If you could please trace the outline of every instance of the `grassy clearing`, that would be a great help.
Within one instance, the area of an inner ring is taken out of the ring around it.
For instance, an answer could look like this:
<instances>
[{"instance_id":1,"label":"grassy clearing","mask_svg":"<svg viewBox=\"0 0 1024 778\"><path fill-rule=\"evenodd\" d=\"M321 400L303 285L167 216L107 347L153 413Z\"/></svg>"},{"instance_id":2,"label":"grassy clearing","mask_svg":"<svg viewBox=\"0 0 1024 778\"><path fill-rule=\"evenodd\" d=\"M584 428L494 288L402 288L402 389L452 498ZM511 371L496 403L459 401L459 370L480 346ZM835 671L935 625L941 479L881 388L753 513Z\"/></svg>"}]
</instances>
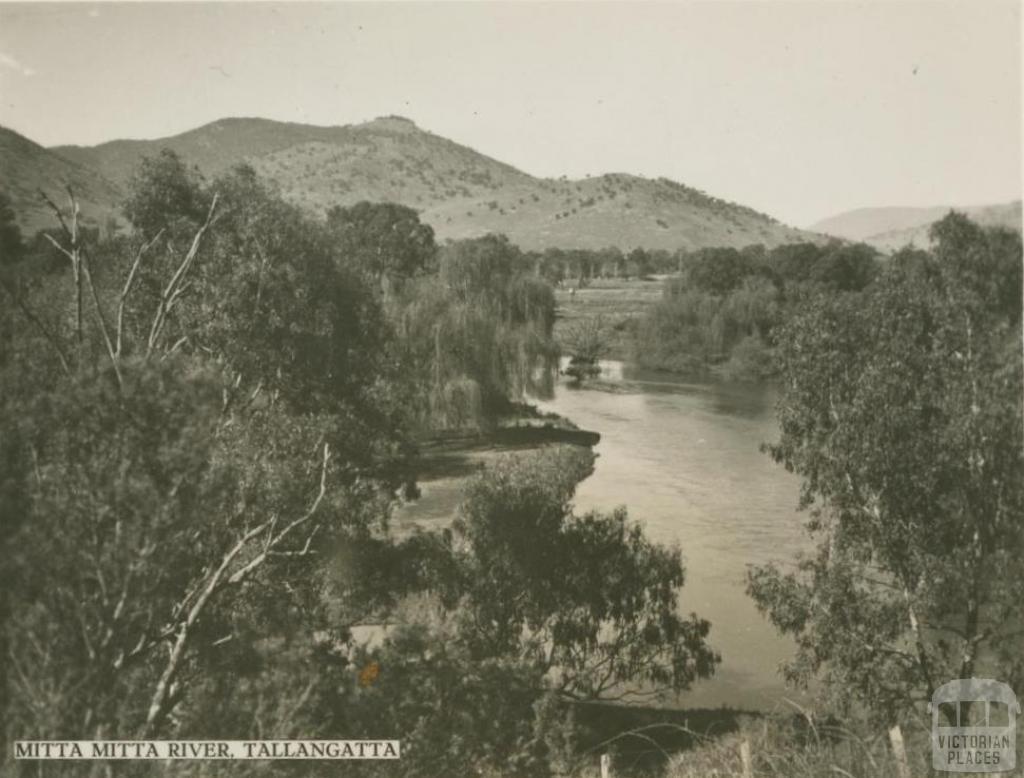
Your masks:
<instances>
[{"instance_id":1,"label":"grassy clearing","mask_svg":"<svg viewBox=\"0 0 1024 778\"><path fill-rule=\"evenodd\" d=\"M662 280L658 279L597 279L571 293L569 284L556 290L558 317L555 326L555 338L561 342L567 329L585 318L599 316L603 318L611 333L608 352L604 356L610 359L629 360L632 352L631 322L642 315L662 297Z\"/></svg>"}]
</instances>

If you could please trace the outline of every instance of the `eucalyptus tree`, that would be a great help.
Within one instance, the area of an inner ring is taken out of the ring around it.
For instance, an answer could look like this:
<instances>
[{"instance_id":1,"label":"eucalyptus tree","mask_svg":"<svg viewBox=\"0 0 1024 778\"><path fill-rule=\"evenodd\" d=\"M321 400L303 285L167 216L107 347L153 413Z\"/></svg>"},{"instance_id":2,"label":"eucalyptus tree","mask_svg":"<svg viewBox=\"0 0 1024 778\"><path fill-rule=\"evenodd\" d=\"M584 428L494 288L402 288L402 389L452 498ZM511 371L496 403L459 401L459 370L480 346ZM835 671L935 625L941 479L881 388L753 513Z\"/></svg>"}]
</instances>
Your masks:
<instances>
[{"instance_id":1,"label":"eucalyptus tree","mask_svg":"<svg viewBox=\"0 0 1024 778\"><path fill-rule=\"evenodd\" d=\"M352 266L366 272L380 284L394 285L433 267L437 251L433 229L420 221L417 212L411 208L394 203L373 203L364 201L348 207L336 206L327 211L327 225L332 236L338 243L340 252Z\"/></svg>"},{"instance_id":2,"label":"eucalyptus tree","mask_svg":"<svg viewBox=\"0 0 1024 778\"><path fill-rule=\"evenodd\" d=\"M518 656L543 669L552 690L570 700L642 700L669 691L679 691L712 674L720 658L708 644L710 623L694 614L682 615L679 598L686 577L679 549L650 542L639 524L629 521L626 511L575 513L571 501L577 485L592 469L593 453L565 446L528 457L501 460L468 486L455 527L456 577L448 598L460 605L455 613L461 636L476 657Z\"/></svg>"},{"instance_id":3,"label":"eucalyptus tree","mask_svg":"<svg viewBox=\"0 0 1024 778\"><path fill-rule=\"evenodd\" d=\"M984 674L1018 685L1024 678L1024 443L1022 439L1021 236L1006 231L984 230L955 213L933 226L934 252L905 251L862 296L819 297L778 332L784 394L779 405L782 438L768 449L776 460L802 477L801 506L812 509L808 527L818 546L793 572L770 566L754 569L748 583L753 598L781 630L794 635L799 649L787 672L799 682L821 673L840 697L858 700L888 720L912 708L946 680Z\"/></svg>"}]
</instances>

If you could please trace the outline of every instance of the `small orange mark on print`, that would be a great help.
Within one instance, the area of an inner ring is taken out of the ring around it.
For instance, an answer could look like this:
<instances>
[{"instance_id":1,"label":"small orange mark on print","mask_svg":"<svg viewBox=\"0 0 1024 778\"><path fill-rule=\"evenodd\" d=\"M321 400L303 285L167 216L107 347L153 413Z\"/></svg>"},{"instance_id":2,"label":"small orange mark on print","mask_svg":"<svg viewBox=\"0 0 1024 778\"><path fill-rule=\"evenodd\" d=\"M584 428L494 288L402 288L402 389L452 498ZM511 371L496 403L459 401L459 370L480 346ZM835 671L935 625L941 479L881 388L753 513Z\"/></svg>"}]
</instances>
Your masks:
<instances>
[{"instance_id":1,"label":"small orange mark on print","mask_svg":"<svg viewBox=\"0 0 1024 778\"><path fill-rule=\"evenodd\" d=\"M360 686L366 688L373 684L380 674L380 666L378 662L374 661L367 665L360 671L358 679Z\"/></svg>"}]
</instances>

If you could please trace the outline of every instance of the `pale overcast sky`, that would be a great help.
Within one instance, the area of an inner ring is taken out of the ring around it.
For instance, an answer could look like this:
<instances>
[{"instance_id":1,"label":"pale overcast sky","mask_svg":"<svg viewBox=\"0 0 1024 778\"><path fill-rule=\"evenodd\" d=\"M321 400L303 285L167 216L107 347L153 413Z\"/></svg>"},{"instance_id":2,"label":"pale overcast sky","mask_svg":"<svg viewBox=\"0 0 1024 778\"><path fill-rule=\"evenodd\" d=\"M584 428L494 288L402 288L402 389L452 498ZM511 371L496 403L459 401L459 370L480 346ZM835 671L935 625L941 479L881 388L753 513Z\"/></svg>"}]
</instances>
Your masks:
<instances>
[{"instance_id":1,"label":"pale overcast sky","mask_svg":"<svg viewBox=\"0 0 1024 778\"><path fill-rule=\"evenodd\" d=\"M44 144L90 144L121 137L155 138L177 133L225 116L254 116L320 124L349 124L388 114L406 115L422 126L536 175L579 177L608 171L665 176L756 208L799 227L846 209L879 205L979 204L1014 199L1021 192L1021 4L991 0L894 2L761 2L600 3L114 4L0 4L0 123Z\"/></svg>"}]
</instances>

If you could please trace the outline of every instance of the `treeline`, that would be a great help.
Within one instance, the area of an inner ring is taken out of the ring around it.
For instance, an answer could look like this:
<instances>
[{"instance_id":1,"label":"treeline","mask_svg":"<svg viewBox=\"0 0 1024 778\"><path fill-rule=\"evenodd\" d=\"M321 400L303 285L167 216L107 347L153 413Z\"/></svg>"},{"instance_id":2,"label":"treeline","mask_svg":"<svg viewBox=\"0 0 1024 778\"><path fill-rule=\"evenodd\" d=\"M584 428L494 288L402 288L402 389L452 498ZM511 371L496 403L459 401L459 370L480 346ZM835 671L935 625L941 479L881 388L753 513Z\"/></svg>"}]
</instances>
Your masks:
<instances>
[{"instance_id":1,"label":"treeline","mask_svg":"<svg viewBox=\"0 0 1024 778\"><path fill-rule=\"evenodd\" d=\"M537 274L552 283L584 286L592 280L602 278L642 278L652 274L673 272L679 265L680 259L686 252L669 252L665 250L651 250L636 248L626 253L616 246L598 250L549 248L541 252L530 252L527 256Z\"/></svg>"},{"instance_id":2,"label":"treeline","mask_svg":"<svg viewBox=\"0 0 1024 778\"><path fill-rule=\"evenodd\" d=\"M713 371L734 379L757 379L775 374L778 368L773 349L773 332L817 295L857 295L873 282L883 266L879 254L868 245L833 242L825 244L807 243L787 244L768 250L759 244L741 249L711 248L678 255L678 273L664 281L663 299L633 325L633 358L640 366L701 375Z\"/></svg>"},{"instance_id":3,"label":"treeline","mask_svg":"<svg viewBox=\"0 0 1024 778\"><path fill-rule=\"evenodd\" d=\"M838 277L856 270L830 266L858 260L848 254L836 254L836 249L849 246L838 241L825 244L808 242L783 245L770 250L762 244L754 244L740 249L730 248L678 249L674 251L638 247L628 251L613 246L597 250L552 248L525 253L525 258L536 274L555 284L561 283L582 286L595 279L617 279L644 278L654 275L679 275L696 264L710 267L720 262L730 267L729 273L749 274L754 266L769 264L774 268L768 273L782 280L813 280L817 278L828 283L833 280L843 284L851 282ZM860 243L853 255L865 252L875 255L876 251ZM830 260L824 259L822 255L836 255Z\"/></svg>"},{"instance_id":4,"label":"treeline","mask_svg":"<svg viewBox=\"0 0 1024 778\"><path fill-rule=\"evenodd\" d=\"M680 689L711 673L719 659L707 644L708 622L681 611L682 553L650 542L624 512L574 514L572 492L593 465L589 449L567 448L501 462L473 480L451 531L394 536L388 522L399 492L414 490L415 443L425 429L483 424L526 391L543 391L554 370L553 292L509 242L493 236L440 247L412 210L382 204L333 209L326 220L309 219L243 165L208 183L169 152L142 164L125 207L130 233L100 235L81 229L73 194L53 207L56 229L26 247L6 204L0 210L0 599L0 732L7 743L20 739L394 738L403 741L401 762L350 764L353 774L460 775L496 770L542 776L566 769L576 757L569 703ZM303 774L333 774L328 763L296 765ZM36 764L6 762L5 771L35 773ZM90 774L90 764L67 762L66 774ZM229 766L233 774L265 769L253 763Z\"/></svg>"}]
</instances>

